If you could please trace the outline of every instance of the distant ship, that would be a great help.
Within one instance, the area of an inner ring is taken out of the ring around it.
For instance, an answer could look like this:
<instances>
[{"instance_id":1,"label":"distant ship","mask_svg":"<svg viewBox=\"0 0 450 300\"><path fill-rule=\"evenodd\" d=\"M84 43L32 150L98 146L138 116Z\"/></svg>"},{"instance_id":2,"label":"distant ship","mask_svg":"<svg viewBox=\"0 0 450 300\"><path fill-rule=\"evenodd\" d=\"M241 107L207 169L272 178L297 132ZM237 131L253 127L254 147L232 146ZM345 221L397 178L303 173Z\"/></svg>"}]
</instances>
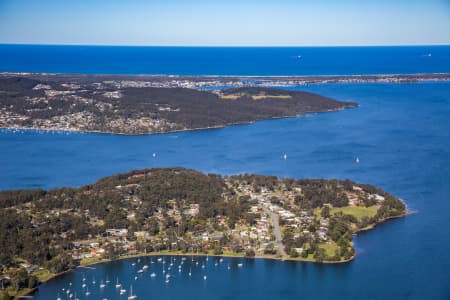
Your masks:
<instances>
[{"instance_id":1,"label":"distant ship","mask_svg":"<svg viewBox=\"0 0 450 300\"><path fill-rule=\"evenodd\" d=\"M155 153L153 153L152 156L154 158L156 158L157 154Z\"/></svg>"},{"instance_id":2,"label":"distant ship","mask_svg":"<svg viewBox=\"0 0 450 300\"><path fill-rule=\"evenodd\" d=\"M357 157L355 161L358 165L360 163L360 159Z\"/></svg>"},{"instance_id":3,"label":"distant ship","mask_svg":"<svg viewBox=\"0 0 450 300\"><path fill-rule=\"evenodd\" d=\"M285 160L287 160L287 154L286 153L281 157Z\"/></svg>"}]
</instances>

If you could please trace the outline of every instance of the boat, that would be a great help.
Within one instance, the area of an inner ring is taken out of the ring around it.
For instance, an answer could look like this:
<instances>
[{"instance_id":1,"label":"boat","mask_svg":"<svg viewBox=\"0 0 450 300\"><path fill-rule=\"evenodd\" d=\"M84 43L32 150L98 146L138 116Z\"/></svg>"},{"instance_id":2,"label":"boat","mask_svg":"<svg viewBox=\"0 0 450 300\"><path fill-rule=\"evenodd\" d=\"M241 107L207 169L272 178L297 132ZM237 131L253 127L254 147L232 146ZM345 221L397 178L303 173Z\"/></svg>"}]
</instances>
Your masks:
<instances>
[{"instance_id":1,"label":"boat","mask_svg":"<svg viewBox=\"0 0 450 300\"><path fill-rule=\"evenodd\" d=\"M156 272L155 274L154 272L150 274L151 279L152 278L156 277Z\"/></svg>"},{"instance_id":2,"label":"boat","mask_svg":"<svg viewBox=\"0 0 450 300\"><path fill-rule=\"evenodd\" d=\"M85 294L87 296L91 295L90 294L90 293L87 287Z\"/></svg>"},{"instance_id":3,"label":"boat","mask_svg":"<svg viewBox=\"0 0 450 300\"><path fill-rule=\"evenodd\" d=\"M132 300L137 299L137 296L135 295L133 295L132 288L132 286L130 286L130 295L128 296L128 300Z\"/></svg>"},{"instance_id":4,"label":"boat","mask_svg":"<svg viewBox=\"0 0 450 300\"><path fill-rule=\"evenodd\" d=\"M148 265L144 265L142 269L144 270L148 269Z\"/></svg>"},{"instance_id":5,"label":"boat","mask_svg":"<svg viewBox=\"0 0 450 300\"><path fill-rule=\"evenodd\" d=\"M238 265L236 265L240 268L244 266L243 265L242 263L238 263Z\"/></svg>"},{"instance_id":6,"label":"boat","mask_svg":"<svg viewBox=\"0 0 450 300\"><path fill-rule=\"evenodd\" d=\"M117 279L115 287L118 288L122 287L121 286L121 285L118 280L118 277Z\"/></svg>"},{"instance_id":7,"label":"boat","mask_svg":"<svg viewBox=\"0 0 450 300\"><path fill-rule=\"evenodd\" d=\"M103 282L102 280L99 286L101 288L103 288L107 285L103 283Z\"/></svg>"},{"instance_id":8,"label":"boat","mask_svg":"<svg viewBox=\"0 0 450 300\"><path fill-rule=\"evenodd\" d=\"M360 159L357 157L355 161L358 165L360 163Z\"/></svg>"},{"instance_id":9,"label":"boat","mask_svg":"<svg viewBox=\"0 0 450 300\"><path fill-rule=\"evenodd\" d=\"M58 300L62 300L62 299L59 295L59 293L57 299Z\"/></svg>"},{"instance_id":10,"label":"boat","mask_svg":"<svg viewBox=\"0 0 450 300\"><path fill-rule=\"evenodd\" d=\"M190 276L192 276L191 269L190 270L188 274Z\"/></svg>"},{"instance_id":11,"label":"boat","mask_svg":"<svg viewBox=\"0 0 450 300\"><path fill-rule=\"evenodd\" d=\"M156 158L157 154L155 153L153 153L152 156L154 158Z\"/></svg>"},{"instance_id":12,"label":"boat","mask_svg":"<svg viewBox=\"0 0 450 300\"><path fill-rule=\"evenodd\" d=\"M205 274L203 277L204 280L207 280L207 276Z\"/></svg>"},{"instance_id":13,"label":"boat","mask_svg":"<svg viewBox=\"0 0 450 300\"><path fill-rule=\"evenodd\" d=\"M286 153L281 157L285 160L287 160L287 154Z\"/></svg>"},{"instance_id":14,"label":"boat","mask_svg":"<svg viewBox=\"0 0 450 300\"><path fill-rule=\"evenodd\" d=\"M82 285L82 288L85 288L86 286L86 284L84 282Z\"/></svg>"},{"instance_id":15,"label":"boat","mask_svg":"<svg viewBox=\"0 0 450 300\"><path fill-rule=\"evenodd\" d=\"M126 290L122 288L120 290L120 294L122 295L126 293Z\"/></svg>"}]
</instances>

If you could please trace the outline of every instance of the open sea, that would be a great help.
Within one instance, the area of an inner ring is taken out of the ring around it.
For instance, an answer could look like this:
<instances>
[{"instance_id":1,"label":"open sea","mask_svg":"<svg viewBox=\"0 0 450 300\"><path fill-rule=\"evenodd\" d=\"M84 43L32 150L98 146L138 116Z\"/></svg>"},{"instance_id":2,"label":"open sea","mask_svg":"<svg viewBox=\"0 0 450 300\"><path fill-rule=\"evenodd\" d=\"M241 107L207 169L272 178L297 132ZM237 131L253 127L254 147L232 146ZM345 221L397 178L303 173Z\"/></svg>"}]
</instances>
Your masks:
<instances>
[{"instance_id":1,"label":"open sea","mask_svg":"<svg viewBox=\"0 0 450 300\"><path fill-rule=\"evenodd\" d=\"M146 47L102 46L70 46L0 45L0 71L17 72L83 73L104 74L159 74L182 75L329 75L427 73L441 73L450 72L450 46L355 47L189 47Z\"/></svg>"},{"instance_id":2,"label":"open sea","mask_svg":"<svg viewBox=\"0 0 450 300\"><path fill-rule=\"evenodd\" d=\"M414 84L327 84L296 87L291 89L312 91L341 100L357 101L359 108L329 113L309 114L304 117L270 120L218 129L153 135L131 136L53 132L0 130L0 189L76 186L94 182L101 177L138 168L179 166L223 174L233 174L247 172L299 178L308 177L345 178L377 185L403 199L414 213L404 218L390 221L355 237L356 259L348 264L328 265L283 261L234 259L226 258L215 266L216 258L201 258L198 267L188 256L179 273L180 257L173 264L170 283L164 282L161 264L149 258L132 267L132 259L97 265L92 269L77 269L42 285L34 296L38 300L56 299L59 293L63 300L69 298L64 290L69 287L81 299L125 299L114 286L117 279L128 290L132 286L139 299L431 299L450 299L450 83L425 83ZM252 57L256 60L241 63L249 68L224 65L224 60L231 61L236 49L186 49L185 60L195 55L199 61L206 51L209 56L197 70L190 60L181 66L157 64L149 69L132 63L127 70L125 61L113 61L110 67L103 58L98 64L90 65L86 62L77 65L91 50L77 52L74 48L40 47L31 50L24 46L0 46L0 69L11 71L123 73L250 74L296 74L450 72L449 47L351 48L281 48L273 53L290 55L301 54L307 62L310 54L319 67L283 67L269 58L268 70L255 62L270 56L268 48L256 48L253 56L250 48L244 48L238 57ZM222 51L228 55L212 64L210 54ZM349 64L351 51L362 51L366 58L357 57ZM35 53L36 60L27 57L19 63L18 53ZM111 58L121 51L145 51L141 49L112 49ZM83 276L92 295L86 296L81 284ZM52 51L61 52L64 58L56 56L56 62L49 62ZM136 271L146 262L150 268L139 276ZM335 54L346 53L348 68ZM108 279L112 281L102 290L98 284ZM162 55L170 55L159 48L154 50ZM108 48L94 47L97 54ZM287 153L288 160L281 159L282 153ZM5 53L9 53L13 60L5 59ZM431 57L420 56L429 52L433 53ZM170 50L182 54L182 49ZM327 58L318 64L320 56ZM68 60L69 52L75 61ZM361 164L354 163L357 156ZM157 277L149 277L153 271Z\"/></svg>"}]
</instances>

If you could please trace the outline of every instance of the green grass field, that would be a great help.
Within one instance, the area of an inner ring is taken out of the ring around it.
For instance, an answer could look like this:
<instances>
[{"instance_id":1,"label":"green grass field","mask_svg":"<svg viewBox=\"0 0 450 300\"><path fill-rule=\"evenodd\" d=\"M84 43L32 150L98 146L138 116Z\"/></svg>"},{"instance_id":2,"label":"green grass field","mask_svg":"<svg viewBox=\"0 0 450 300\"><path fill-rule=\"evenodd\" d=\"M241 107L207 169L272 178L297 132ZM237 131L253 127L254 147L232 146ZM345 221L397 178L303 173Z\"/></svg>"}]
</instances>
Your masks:
<instances>
[{"instance_id":1,"label":"green grass field","mask_svg":"<svg viewBox=\"0 0 450 300\"><path fill-rule=\"evenodd\" d=\"M331 210L331 214L334 214L338 212L342 212L342 213L355 216L358 220L360 220L365 216L370 217L368 218L375 216L376 212L377 212L378 208L377 206L366 207L354 206L350 206L348 207L336 208L332 208Z\"/></svg>"}]
</instances>

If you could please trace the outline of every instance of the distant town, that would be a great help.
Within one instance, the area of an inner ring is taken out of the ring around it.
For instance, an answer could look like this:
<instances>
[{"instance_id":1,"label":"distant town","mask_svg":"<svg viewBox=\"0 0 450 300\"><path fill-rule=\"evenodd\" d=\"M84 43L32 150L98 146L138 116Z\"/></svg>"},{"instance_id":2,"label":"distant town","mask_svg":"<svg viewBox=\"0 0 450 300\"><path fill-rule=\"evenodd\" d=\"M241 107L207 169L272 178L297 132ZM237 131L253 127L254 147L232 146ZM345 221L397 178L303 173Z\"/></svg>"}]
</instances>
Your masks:
<instances>
[{"instance_id":1,"label":"distant town","mask_svg":"<svg viewBox=\"0 0 450 300\"><path fill-rule=\"evenodd\" d=\"M18 73L1 73L0 78L0 128L77 131L128 134L142 134L222 127L233 124L248 123L265 119L298 116L310 112L324 112L356 107L357 103L339 101L311 93L288 91L279 89L286 86L325 83L393 82L400 83L423 81L443 81L450 80L450 74L387 75L280 77L151 76L111 75L73 75Z\"/></svg>"},{"instance_id":2,"label":"distant town","mask_svg":"<svg viewBox=\"0 0 450 300\"><path fill-rule=\"evenodd\" d=\"M405 215L407 211L403 203L393 196L371 185L355 183L349 180L295 179L245 174L236 176L223 177L215 174L205 174L181 168L139 170L104 178L94 184L78 188L60 188L48 191L38 190L0 191L0 261L2 282L12 293L29 288L59 273L81 265L86 265L107 260L143 255L208 255L257 257L318 262L342 263L353 259L356 253L353 247L352 235L358 231L370 229L375 225L388 219ZM13 232L7 228L17 228Z\"/></svg>"}]
</instances>

